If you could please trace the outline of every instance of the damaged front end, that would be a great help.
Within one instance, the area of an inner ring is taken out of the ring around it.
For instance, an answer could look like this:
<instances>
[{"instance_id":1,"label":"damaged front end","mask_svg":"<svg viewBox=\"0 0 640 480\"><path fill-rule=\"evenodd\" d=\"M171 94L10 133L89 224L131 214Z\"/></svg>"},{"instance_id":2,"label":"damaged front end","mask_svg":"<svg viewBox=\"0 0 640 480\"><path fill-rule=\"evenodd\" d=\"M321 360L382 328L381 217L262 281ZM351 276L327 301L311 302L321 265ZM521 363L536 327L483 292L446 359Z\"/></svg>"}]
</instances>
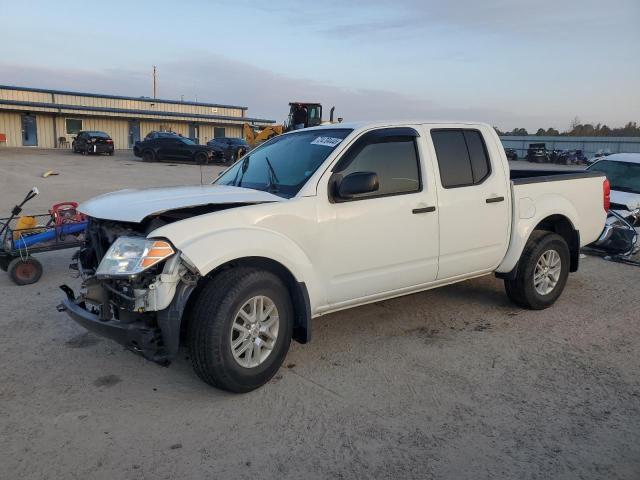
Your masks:
<instances>
[{"instance_id":1,"label":"damaged front end","mask_svg":"<svg viewBox=\"0 0 640 480\"><path fill-rule=\"evenodd\" d=\"M61 287L68 297L58 306L58 311L65 311L73 319L88 330L111 339L155 362L167 365L178 351L182 316L190 296L197 284L200 275L166 239L147 238L148 225L89 219L86 245L77 252L71 268L78 271L82 279L81 291L78 296L66 285Z\"/></svg>"}]
</instances>

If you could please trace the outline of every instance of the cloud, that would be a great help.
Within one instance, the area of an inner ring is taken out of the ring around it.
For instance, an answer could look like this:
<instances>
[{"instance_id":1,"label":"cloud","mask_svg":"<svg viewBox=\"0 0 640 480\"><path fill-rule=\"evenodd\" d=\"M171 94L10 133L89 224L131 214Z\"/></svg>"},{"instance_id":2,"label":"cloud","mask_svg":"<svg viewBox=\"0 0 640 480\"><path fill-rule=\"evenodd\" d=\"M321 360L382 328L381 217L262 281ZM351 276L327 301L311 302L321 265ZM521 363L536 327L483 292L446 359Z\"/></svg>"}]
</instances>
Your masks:
<instances>
[{"instance_id":1,"label":"cloud","mask_svg":"<svg viewBox=\"0 0 640 480\"><path fill-rule=\"evenodd\" d=\"M249 106L249 116L284 121L288 111L288 103L292 101L322 102L327 117L331 106L336 106L336 117L343 117L345 121L397 119L444 119L477 120L505 127L547 124L547 119L521 116L487 107L482 109L470 109L462 105L441 105L434 100L404 93L378 89L360 89L322 83L301 78L292 78L241 62L222 57L212 56L205 59L173 61L159 66L159 98L194 100ZM152 89L151 72L146 70L118 69L93 70L81 69L60 69L31 66L19 66L0 63L0 77L4 84L130 96L151 96Z\"/></svg>"},{"instance_id":2,"label":"cloud","mask_svg":"<svg viewBox=\"0 0 640 480\"><path fill-rule=\"evenodd\" d=\"M413 34L418 31L432 31L437 28L475 33L488 33L498 35L515 34L521 36L539 36L540 41L550 37L566 36L570 32L581 34L593 28L600 29L624 24L633 25L640 13L640 3L636 0L610 0L606 2L599 0L540 0L532 3L519 0L494 0L490 1L458 0L450 2L438 0L372 0L345 2L341 0L328 0L310 3L290 0L282 2L275 6L258 1L252 1L245 4L268 15L276 14L291 26L302 25L305 30L314 29L330 37L347 38L366 38L373 42L382 42L390 40L386 35L392 34L396 37Z\"/></svg>"}]
</instances>

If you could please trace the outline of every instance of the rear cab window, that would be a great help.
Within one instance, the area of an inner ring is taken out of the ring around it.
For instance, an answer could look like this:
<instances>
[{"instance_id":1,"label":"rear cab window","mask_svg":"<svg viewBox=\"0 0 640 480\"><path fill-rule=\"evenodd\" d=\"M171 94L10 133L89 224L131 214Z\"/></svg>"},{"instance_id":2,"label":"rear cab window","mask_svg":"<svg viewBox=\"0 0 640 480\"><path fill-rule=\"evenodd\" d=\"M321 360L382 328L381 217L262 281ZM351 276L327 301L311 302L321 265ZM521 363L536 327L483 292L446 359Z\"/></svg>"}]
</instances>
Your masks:
<instances>
[{"instance_id":1,"label":"rear cab window","mask_svg":"<svg viewBox=\"0 0 640 480\"><path fill-rule=\"evenodd\" d=\"M449 129L431 129L431 137L433 142L440 173L441 184L445 188L456 188L476 185L484 182L491 172L491 166L485 143L480 131L474 129L453 128Z\"/></svg>"}]
</instances>

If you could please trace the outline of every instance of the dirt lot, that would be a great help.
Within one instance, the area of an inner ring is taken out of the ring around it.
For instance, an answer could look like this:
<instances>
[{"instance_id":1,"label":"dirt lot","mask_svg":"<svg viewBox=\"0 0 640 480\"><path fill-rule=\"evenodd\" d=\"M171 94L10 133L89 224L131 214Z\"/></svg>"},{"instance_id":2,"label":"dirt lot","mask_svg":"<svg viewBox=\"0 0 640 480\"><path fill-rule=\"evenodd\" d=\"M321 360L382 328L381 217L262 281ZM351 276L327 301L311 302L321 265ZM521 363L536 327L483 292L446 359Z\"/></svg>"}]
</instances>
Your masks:
<instances>
[{"instance_id":1,"label":"dirt lot","mask_svg":"<svg viewBox=\"0 0 640 480\"><path fill-rule=\"evenodd\" d=\"M281 371L267 387L239 397L207 387L191 371L186 350L169 369L152 364L111 342L87 333L54 308L62 295L57 285L76 282L66 269L71 253L64 251L41 256L46 272L38 284L18 288L0 271L0 477L9 479L268 478L631 479L640 479L640 269L587 256L555 307L542 312L522 311L507 302L500 280L490 277L322 317L314 321L314 341L305 347L294 343ZM43 193L31 204L35 211L62 200L82 200L99 193L126 187L200 182L200 169L194 165L141 164L128 152L112 157L85 157L50 151L1 149L0 154L0 209L5 213L33 184ZM42 180L42 171L55 168L61 175ZM220 167L204 167L204 179L213 177Z\"/></svg>"}]
</instances>

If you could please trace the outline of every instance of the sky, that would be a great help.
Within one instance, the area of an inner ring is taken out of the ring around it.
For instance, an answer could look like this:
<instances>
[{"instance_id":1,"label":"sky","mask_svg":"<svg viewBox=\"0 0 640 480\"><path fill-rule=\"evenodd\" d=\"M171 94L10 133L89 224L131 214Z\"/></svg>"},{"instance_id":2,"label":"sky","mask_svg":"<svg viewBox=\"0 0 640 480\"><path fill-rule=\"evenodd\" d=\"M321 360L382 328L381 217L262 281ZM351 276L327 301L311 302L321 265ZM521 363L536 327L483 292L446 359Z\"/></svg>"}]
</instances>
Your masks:
<instances>
[{"instance_id":1,"label":"sky","mask_svg":"<svg viewBox=\"0 0 640 480\"><path fill-rule=\"evenodd\" d=\"M479 120L509 131L516 127L566 129L576 116L584 123L605 123L612 127L640 119L640 0L511 0L275 1L162 1L55 2L0 0L0 84L133 96L152 96L152 64L158 67L158 97L248 106L249 116L284 121L290 101L322 102L326 112L335 105L337 115L347 120L423 119Z\"/></svg>"}]
</instances>

